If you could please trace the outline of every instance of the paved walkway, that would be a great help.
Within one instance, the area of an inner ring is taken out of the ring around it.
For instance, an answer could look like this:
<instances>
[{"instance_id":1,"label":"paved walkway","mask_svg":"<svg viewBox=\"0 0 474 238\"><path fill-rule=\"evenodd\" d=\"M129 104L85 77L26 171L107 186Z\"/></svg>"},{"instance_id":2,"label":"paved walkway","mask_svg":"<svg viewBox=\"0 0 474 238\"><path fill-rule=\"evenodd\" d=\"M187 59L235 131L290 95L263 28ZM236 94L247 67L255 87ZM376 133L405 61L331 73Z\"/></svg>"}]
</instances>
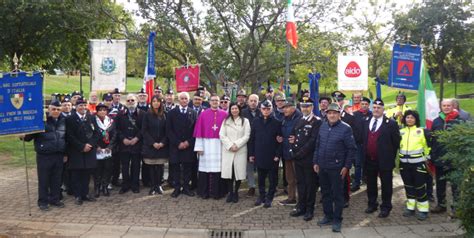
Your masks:
<instances>
[{"instance_id":1,"label":"paved walkway","mask_svg":"<svg viewBox=\"0 0 474 238\"><path fill-rule=\"evenodd\" d=\"M238 237L403 237L447 237L462 234L462 230L446 214L440 215L431 214L428 220L422 222L412 218L403 218L402 213L404 200L404 192L400 177L396 177L394 187L394 209L387 219L378 219L376 214L367 215L363 212L366 207L365 187L352 195L350 207L344 210L343 233L333 234L328 227L319 228L316 221L322 217L321 205L317 204L314 221L306 222L299 218L293 218L288 215L292 208L279 205L276 201L285 199L285 196L278 196L272 207L268 209L253 206L255 198L246 198L241 190L241 201L236 204L228 204L223 200L203 200L196 197L181 196L176 199L171 198L169 189L164 195L148 196L146 187L139 194L127 193L121 196L115 189L110 197L100 197L97 202L76 206L72 197L66 196L65 201L66 207L61 209L54 208L48 212L42 212L36 207L37 187L35 169L30 170L30 190L32 201L31 216L28 215L25 176L24 168L12 168L0 165L0 236L36 236L111 237L232 237L228 236L218 236L220 231L228 230L241 231L243 235Z\"/></svg>"}]
</instances>

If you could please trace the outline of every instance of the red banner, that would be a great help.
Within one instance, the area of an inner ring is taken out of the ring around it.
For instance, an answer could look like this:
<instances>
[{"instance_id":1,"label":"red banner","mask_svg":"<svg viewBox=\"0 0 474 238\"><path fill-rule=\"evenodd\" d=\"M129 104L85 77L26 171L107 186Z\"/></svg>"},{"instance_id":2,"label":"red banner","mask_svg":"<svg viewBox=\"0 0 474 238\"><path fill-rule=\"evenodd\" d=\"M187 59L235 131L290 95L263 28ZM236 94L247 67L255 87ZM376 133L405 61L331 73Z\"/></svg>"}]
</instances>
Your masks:
<instances>
[{"instance_id":1,"label":"red banner","mask_svg":"<svg viewBox=\"0 0 474 238\"><path fill-rule=\"evenodd\" d=\"M175 74L176 86L177 92L183 92L196 91L199 85L199 79L200 69L199 65L191 65L187 67L183 66L175 69Z\"/></svg>"}]
</instances>

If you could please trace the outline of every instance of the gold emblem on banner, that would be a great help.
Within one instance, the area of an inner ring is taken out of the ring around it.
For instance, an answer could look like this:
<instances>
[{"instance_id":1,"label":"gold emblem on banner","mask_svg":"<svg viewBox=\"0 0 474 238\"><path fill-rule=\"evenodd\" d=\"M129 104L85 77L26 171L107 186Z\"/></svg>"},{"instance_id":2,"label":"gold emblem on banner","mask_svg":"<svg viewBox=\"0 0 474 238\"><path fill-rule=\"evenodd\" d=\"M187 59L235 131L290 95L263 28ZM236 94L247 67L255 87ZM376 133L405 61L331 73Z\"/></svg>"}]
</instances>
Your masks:
<instances>
[{"instance_id":1,"label":"gold emblem on banner","mask_svg":"<svg viewBox=\"0 0 474 238\"><path fill-rule=\"evenodd\" d=\"M11 100L12 105L17 109L20 109L22 107L24 100L24 96L21 92L20 94L12 94L10 98Z\"/></svg>"}]
</instances>

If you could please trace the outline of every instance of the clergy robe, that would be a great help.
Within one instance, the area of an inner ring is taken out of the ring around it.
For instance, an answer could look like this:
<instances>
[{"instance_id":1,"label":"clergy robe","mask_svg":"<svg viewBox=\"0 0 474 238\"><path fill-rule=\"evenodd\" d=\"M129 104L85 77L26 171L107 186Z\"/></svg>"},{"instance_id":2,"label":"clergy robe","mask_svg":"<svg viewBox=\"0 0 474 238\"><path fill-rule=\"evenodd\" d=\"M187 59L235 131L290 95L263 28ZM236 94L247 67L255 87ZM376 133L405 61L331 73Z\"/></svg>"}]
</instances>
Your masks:
<instances>
[{"instance_id":1,"label":"clergy robe","mask_svg":"<svg viewBox=\"0 0 474 238\"><path fill-rule=\"evenodd\" d=\"M221 126L227 115L225 111L219 109L215 110L211 109L206 109L199 116L195 126L194 135L196 139L194 151L203 151L203 155L199 156L199 165L198 170L199 172L198 193L201 197L206 198L210 196L217 199L221 197L225 194L220 188L222 187L222 182L220 178L221 166L221 144L219 134Z\"/></svg>"}]
</instances>

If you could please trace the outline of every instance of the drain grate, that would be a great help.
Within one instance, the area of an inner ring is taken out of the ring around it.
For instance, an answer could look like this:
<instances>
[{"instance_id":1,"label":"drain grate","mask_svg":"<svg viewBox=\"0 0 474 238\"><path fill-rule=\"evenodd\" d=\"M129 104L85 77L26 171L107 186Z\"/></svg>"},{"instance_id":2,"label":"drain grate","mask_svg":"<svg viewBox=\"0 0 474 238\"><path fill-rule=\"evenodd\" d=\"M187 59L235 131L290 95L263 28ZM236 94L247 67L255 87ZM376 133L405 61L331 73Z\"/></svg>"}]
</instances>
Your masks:
<instances>
[{"instance_id":1,"label":"drain grate","mask_svg":"<svg viewBox=\"0 0 474 238\"><path fill-rule=\"evenodd\" d=\"M209 237L212 238L242 238L243 236L243 231L237 230L210 230L209 233Z\"/></svg>"}]
</instances>

